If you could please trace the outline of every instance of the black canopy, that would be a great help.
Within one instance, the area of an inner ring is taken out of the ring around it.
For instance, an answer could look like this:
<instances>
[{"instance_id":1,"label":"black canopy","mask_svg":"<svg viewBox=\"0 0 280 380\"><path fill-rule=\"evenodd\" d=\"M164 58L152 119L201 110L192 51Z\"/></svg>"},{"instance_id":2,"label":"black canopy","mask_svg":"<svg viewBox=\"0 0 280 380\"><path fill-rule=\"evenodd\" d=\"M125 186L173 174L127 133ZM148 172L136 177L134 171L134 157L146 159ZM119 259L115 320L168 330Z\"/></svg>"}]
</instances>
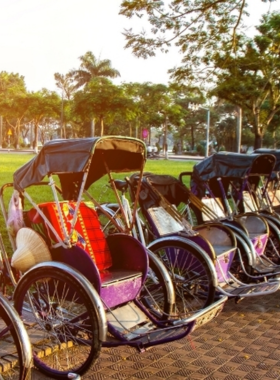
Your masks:
<instances>
[{"instance_id":1,"label":"black canopy","mask_svg":"<svg viewBox=\"0 0 280 380\"><path fill-rule=\"evenodd\" d=\"M219 177L223 178L227 177L236 178L243 178L250 173L257 173L260 175L269 175L273 169L275 164L275 157L269 154L265 155L254 154L246 155L238 153L226 152L218 152L196 164L193 168L193 175L192 180L196 182L206 182L213 178Z\"/></svg>"},{"instance_id":2,"label":"black canopy","mask_svg":"<svg viewBox=\"0 0 280 380\"><path fill-rule=\"evenodd\" d=\"M225 191L226 191L231 180L236 180L240 183L248 176L250 176L250 182L256 185L259 182L260 176L270 176L275 164L275 156L268 154L255 154L247 155L238 153L226 152L219 152L205 159L194 166L191 181L191 189L197 196L201 197L203 196L207 185L211 190L215 196L220 196L220 188L217 179L221 178Z\"/></svg>"},{"instance_id":3,"label":"black canopy","mask_svg":"<svg viewBox=\"0 0 280 380\"><path fill-rule=\"evenodd\" d=\"M45 176L52 174L57 174L61 180L62 189L72 185L79 186L84 172L89 171L85 188L87 189L90 185L107 173L106 168L106 164L111 172L124 172L139 171L142 167L146 159L146 147L143 141L134 138L118 136L106 136L90 138L53 140L45 144L39 154L16 171L13 177L15 190L22 191L29 186L42 181Z\"/></svg>"}]
</instances>

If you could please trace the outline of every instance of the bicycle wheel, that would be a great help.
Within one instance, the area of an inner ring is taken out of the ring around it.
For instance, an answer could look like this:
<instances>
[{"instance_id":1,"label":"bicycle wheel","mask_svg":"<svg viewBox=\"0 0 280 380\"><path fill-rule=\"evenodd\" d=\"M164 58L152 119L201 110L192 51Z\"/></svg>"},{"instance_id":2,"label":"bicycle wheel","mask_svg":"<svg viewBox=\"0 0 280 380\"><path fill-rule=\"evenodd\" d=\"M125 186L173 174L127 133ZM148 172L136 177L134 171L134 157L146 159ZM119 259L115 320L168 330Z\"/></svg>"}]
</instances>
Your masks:
<instances>
[{"instance_id":1,"label":"bicycle wheel","mask_svg":"<svg viewBox=\"0 0 280 380\"><path fill-rule=\"evenodd\" d=\"M123 223L121 214L119 210L118 209L117 205L109 205L105 204L102 208L96 208L96 209L102 230L106 236L125 230L125 224ZM108 215L114 219L116 224L116 226L108 217ZM108 214L107 216L105 212L104 214L104 209ZM116 227L119 226L120 228Z\"/></svg>"},{"instance_id":2,"label":"bicycle wheel","mask_svg":"<svg viewBox=\"0 0 280 380\"><path fill-rule=\"evenodd\" d=\"M139 300L149 312L159 319L168 319L173 311L175 299L174 296L174 290L171 279L166 269L163 265L161 261L151 252L149 252L149 267L147 276L139 297Z\"/></svg>"},{"instance_id":3,"label":"bicycle wheel","mask_svg":"<svg viewBox=\"0 0 280 380\"><path fill-rule=\"evenodd\" d=\"M279 221L275 220L268 220L269 228L269 235L266 247L264 253L264 255L276 265L280 265L280 226Z\"/></svg>"},{"instance_id":4,"label":"bicycle wheel","mask_svg":"<svg viewBox=\"0 0 280 380\"><path fill-rule=\"evenodd\" d=\"M14 304L16 309L29 326L29 333L32 338L34 364L39 370L51 377L59 379L67 378L69 372L73 372L81 375L90 369L99 355L101 347L99 332L100 324L96 306L91 295L91 284L81 275L73 275L74 270L70 267L65 266L68 270L61 269L57 266L50 266L38 265L23 276L17 286L14 296Z\"/></svg>"},{"instance_id":5,"label":"bicycle wheel","mask_svg":"<svg viewBox=\"0 0 280 380\"><path fill-rule=\"evenodd\" d=\"M149 249L157 255L162 261L169 273L173 283L175 294L175 317L185 318L202 309L209 305L214 301L215 291L215 271L214 267L210 262L206 253L204 255L196 244L187 241L187 239L175 238L164 238L149 245Z\"/></svg>"},{"instance_id":6,"label":"bicycle wheel","mask_svg":"<svg viewBox=\"0 0 280 380\"><path fill-rule=\"evenodd\" d=\"M33 363L31 345L23 323L13 307L9 304L7 300L0 296L0 348L1 362L2 366L0 366L0 378L4 380L27 380L31 379L31 368Z\"/></svg>"}]
</instances>

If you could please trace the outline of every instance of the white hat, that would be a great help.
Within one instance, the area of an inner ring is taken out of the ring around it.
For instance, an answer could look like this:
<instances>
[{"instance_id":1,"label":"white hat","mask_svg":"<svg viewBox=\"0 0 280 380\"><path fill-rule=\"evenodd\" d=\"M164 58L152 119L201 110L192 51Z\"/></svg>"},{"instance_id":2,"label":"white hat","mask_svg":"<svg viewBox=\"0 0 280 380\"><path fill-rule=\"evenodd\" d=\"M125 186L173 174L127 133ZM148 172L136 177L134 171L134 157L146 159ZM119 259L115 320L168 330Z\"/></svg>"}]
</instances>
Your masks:
<instances>
[{"instance_id":1,"label":"white hat","mask_svg":"<svg viewBox=\"0 0 280 380\"><path fill-rule=\"evenodd\" d=\"M46 243L42 237L38 233L33 230L29 228L24 227L19 230L16 237L16 242L17 248L13 254L11 261L11 265L16 269L22 272L25 272L33 266L38 263L52 260L52 256Z\"/></svg>"}]
</instances>

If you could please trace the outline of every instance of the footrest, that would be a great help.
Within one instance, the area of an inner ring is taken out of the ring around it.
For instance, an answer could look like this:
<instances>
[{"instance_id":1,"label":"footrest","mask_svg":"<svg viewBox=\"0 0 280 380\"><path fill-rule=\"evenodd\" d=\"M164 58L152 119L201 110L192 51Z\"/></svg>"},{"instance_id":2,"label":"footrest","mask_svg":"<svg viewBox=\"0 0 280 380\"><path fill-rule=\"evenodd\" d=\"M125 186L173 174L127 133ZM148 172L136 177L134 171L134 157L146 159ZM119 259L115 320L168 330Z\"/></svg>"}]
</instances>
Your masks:
<instances>
[{"instance_id":1,"label":"footrest","mask_svg":"<svg viewBox=\"0 0 280 380\"><path fill-rule=\"evenodd\" d=\"M265 260L266 259L257 258L257 259L253 266L253 269L257 272L261 274L275 274L279 273L280 275L280 266L276 265L275 264Z\"/></svg>"},{"instance_id":2,"label":"footrest","mask_svg":"<svg viewBox=\"0 0 280 380\"><path fill-rule=\"evenodd\" d=\"M120 340L126 343L125 344L138 347L142 349L151 346L183 338L191 332L194 326L194 321L190 321L190 323L185 323L182 321L177 325L173 325L168 321L164 322L160 322L157 324L150 320L144 312L133 302L130 303L113 310L109 311L106 313L108 324L108 330L110 333L106 342L102 342L104 347L108 347L116 345L120 345ZM114 337L120 337L122 338L118 341L111 339L110 334Z\"/></svg>"},{"instance_id":3,"label":"footrest","mask_svg":"<svg viewBox=\"0 0 280 380\"><path fill-rule=\"evenodd\" d=\"M195 321L195 324L194 329L195 329L209 322L220 314L221 310L222 311L226 301L228 300L228 297L224 295L222 296L220 295L218 300L217 300L210 305L201 310L196 312L189 317L184 319L180 319L173 321L173 324L188 323Z\"/></svg>"},{"instance_id":4,"label":"footrest","mask_svg":"<svg viewBox=\"0 0 280 380\"><path fill-rule=\"evenodd\" d=\"M230 283L223 287L218 287L219 291L223 294L225 294L232 297L244 297L255 296L265 294L270 294L275 292L279 289L280 285L280 281L275 281L271 282L266 282L254 284L244 284L240 285L239 283L235 282Z\"/></svg>"},{"instance_id":5,"label":"footrest","mask_svg":"<svg viewBox=\"0 0 280 380\"><path fill-rule=\"evenodd\" d=\"M227 297L223 297L218 301L208 307L203 310L204 312L200 317L200 315L196 317L194 330L209 322L218 316L223 309L224 306L226 301L228 298Z\"/></svg>"}]
</instances>

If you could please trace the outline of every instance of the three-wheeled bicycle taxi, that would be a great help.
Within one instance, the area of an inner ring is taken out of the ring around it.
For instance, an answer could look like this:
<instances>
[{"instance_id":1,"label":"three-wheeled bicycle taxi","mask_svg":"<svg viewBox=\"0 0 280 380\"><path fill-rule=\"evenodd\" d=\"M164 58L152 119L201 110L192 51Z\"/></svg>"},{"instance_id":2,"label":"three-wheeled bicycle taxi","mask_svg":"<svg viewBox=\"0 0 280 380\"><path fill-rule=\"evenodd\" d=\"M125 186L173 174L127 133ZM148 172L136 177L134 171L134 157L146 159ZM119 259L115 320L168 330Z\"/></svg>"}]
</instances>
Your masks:
<instances>
[{"instance_id":1,"label":"three-wheeled bicycle taxi","mask_svg":"<svg viewBox=\"0 0 280 380\"><path fill-rule=\"evenodd\" d=\"M130 234L132 228L128 223L124 232L105 235L102 230L97 209L102 209L94 195L94 187L106 174L110 185L114 186L113 173L138 172L142 173L146 159L146 148L144 143L138 139L114 136L51 141L44 145L39 154L14 173L13 182L3 185L0 192L1 205L13 251L10 265L6 252L2 252L5 265L2 275L8 284L10 280L15 288L13 298L15 307L27 326L36 332L33 342L34 364L46 374L55 378L67 378L69 371L83 375L97 359L102 346L111 347L122 345L130 345L141 351L150 346L168 342L186 336L196 327L214 318L222 309L227 297L221 296L213 303L190 315L174 312L176 301L173 281L161 260ZM14 274L14 268L19 274L19 280ZM110 220L111 215L102 210ZM140 193L140 185L136 193Z\"/></svg>"},{"instance_id":2,"label":"three-wheeled bicycle taxi","mask_svg":"<svg viewBox=\"0 0 280 380\"><path fill-rule=\"evenodd\" d=\"M280 237L279 220L266 210L263 210L257 206L260 200L259 193L265 194L271 174L274 169L275 163L275 157L270 154L259 154L245 155L236 153L222 152L209 157L202 162L195 165L193 169L192 178L192 190L204 202L212 207L223 222L230 225L237 233L242 234L243 238L247 243L247 257L249 257L249 265L253 272L265 275L279 273L280 268L270 260L273 256L278 257L278 253ZM181 180L185 174L181 173Z\"/></svg>"},{"instance_id":3,"label":"three-wheeled bicycle taxi","mask_svg":"<svg viewBox=\"0 0 280 380\"><path fill-rule=\"evenodd\" d=\"M185 186L177 179L171 176L163 175L158 175L151 173L145 173L142 179L142 188L140 196L140 204L142 212L154 234L159 235L161 230L165 227L166 221L156 217L155 214L162 212L162 208L164 208L167 219L173 218L174 222L178 230L170 231L173 235L186 239L186 241L196 241L210 257L215 266L215 272L218 285L217 290L222 294L226 294L229 298L233 298L238 302L245 297L260 296L276 292L279 288L280 283L277 277L277 272L271 269L270 263L262 267L261 273L248 273L246 267L249 261L250 265L255 265L258 258L255 251L251 252L250 248L253 244L247 241L251 239L246 235L246 228L237 221L217 218L212 221L194 226L192 232L186 225L185 215L179 212L178 208L183 202L187 206L191 205L203 211L204 203L197 197ZM161 255L161 251L154 249L157 244L150 243L148 246L155 252ZM252 233L251 238L257 239L257 235L264 231L257 230L254 237ZM246 254L247 261L244 261L243 253ZM263 238L267 239L269 235L265 235ZM135 182L139 181L138 177ZM242 280L246 277L246 281Z\"/></svg>"}]
</instances>

